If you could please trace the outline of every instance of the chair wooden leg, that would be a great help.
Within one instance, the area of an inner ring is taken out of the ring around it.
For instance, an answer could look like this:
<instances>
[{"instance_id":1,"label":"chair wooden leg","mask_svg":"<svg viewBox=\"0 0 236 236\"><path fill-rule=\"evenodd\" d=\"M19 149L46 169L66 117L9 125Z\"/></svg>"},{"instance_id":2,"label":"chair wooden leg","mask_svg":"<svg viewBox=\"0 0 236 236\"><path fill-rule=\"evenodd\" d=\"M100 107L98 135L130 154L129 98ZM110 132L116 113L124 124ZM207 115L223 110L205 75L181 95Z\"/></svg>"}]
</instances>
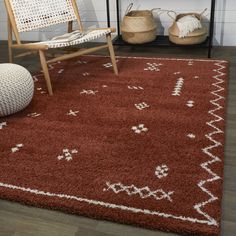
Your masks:
<instances>
[{"instance_id":1,"label":"chair wooden leg","mask_svg":"<svg viewBox=\"0 0 236 236\"><path fill-rule=\"evenodd\" d=\"M53 94L51 83L50 77L47 64L45 56L45 52L41 50L39 50L39 52L41 64L43 71L47 87L49 94L50 95L52 96Z\"/></svg>"},{"instance_id":2,"label":"chair wooden leg","mask_svg":"<svg viewBox=\"0 0 236 236\"><path fill-rule=\"evenodd\" d=\"M12 45L12 28L9 18L8 19L8 49L9 63L12 63L13 61Z\"/></svg>"},{"instance_id":3,"label":"chair wooden leg","mask_svg":"<svg viewBox=\"0 0 236 236\"><path fill-rule=\"evenodd\" d=\"M8 59L9 63L13 63L13 58L12 47L10 46L8 46L8 55L9 61Z\"/></svg>"},{"instance_id":4,"label":"chair wooden leg","mask_svg":"<svg viewBox=\"0 0 236 236\"><path fill-rule=\"evenodd\" d=\"M113 67L114 72L117 76L118 75L118 71L116 61L114 50L111 38L111 35L109 34L105 37L107 37L107 42L108 46L111 59Z\"/></svg>"}]
</instances>

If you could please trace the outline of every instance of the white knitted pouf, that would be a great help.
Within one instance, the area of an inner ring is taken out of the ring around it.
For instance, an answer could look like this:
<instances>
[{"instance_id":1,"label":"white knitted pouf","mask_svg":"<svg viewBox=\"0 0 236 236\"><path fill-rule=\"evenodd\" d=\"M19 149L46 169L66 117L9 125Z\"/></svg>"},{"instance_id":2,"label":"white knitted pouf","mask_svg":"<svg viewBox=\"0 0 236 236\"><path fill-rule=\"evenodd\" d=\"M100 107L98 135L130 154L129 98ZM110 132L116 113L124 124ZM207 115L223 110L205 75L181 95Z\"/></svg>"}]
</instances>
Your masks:
<instances>
[{"instance_id":1,"label":"white knitted pouf","mask_svg":"<svg viewBox=\"0 0 236 236\"><path fill-rule=\"evenodd\" d=\"M24 67L14 64L7 63L5 64L0 64L0 117L9 115L17 112L25 108L31 101L33 96L34 90L34 83L31 75Z\"/></svg>"}]
</instances>

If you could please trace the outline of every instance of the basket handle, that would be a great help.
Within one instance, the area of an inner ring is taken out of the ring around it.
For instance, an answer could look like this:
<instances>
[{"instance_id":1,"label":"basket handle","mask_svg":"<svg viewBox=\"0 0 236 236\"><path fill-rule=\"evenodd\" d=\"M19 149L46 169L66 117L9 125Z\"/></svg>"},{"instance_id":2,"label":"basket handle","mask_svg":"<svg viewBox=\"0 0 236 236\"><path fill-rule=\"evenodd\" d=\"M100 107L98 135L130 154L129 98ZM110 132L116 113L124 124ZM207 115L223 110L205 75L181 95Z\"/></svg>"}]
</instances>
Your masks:
<instances>
[{"instance_id":1,"label":"basket handle","mask_svg":"<svg viewBox=\"0 0 236 236\"><path fill-rule=\"evenodd\" d=\"M171 10L169 10L168 12L167 10L167 15L172 19L175 21L177 14L175 11ZM174 17L170 14L173 13L175 16Z\"/></svg>"},{"instance_id":2,"label":"basket handle","mask_svg":"<svg viewBox=\"0 0 236 236\"><path fill-rule=\"evenodd\" d=\"M201 19L204 14L208 9L206 8L199 14L200 16Z\"/></svg>"},{"instance_id":3,"label":"basket handle","mask_svg":"<svg viewBox=\"0 0 236 236\"><path fill-rule=\"evenodd\" d=\"M133 7L134 4L132 3L130 3L127 8L125 12L125 16L126 15L130 12Z\"/></svg>"},{"instance_id":4,"label":"basket handle","mask_svg":"<svg viewBox=\"0 0 236 236\"><path fill-rule=\"evenodd\" d=\"M160 11L162 9L160 8L154 8L150 10L153 14L153 11L157 11L155 10Z\"/></svg>"},{"instance_id":5,"label":"basket handle","mask_svg":"<svg viewBox=\"0 0 236 236\"><path fill-rule=\"evenodd\" d=\"M164 13L166 13L170 10L167 10L159 8L154 8L160 10L158 12L159 16L163 14Z\"/></svg>"}]
</instances>

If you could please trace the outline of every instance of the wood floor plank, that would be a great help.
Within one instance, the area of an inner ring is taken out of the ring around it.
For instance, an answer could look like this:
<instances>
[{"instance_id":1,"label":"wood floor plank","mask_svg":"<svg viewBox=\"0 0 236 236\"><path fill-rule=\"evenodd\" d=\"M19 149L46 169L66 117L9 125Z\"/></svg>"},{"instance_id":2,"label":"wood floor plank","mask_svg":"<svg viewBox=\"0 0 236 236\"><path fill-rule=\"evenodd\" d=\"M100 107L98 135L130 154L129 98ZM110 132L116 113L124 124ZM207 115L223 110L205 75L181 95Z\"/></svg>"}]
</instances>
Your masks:
<instances>
[{"instance_id":1,"label":"wood floor plank","mask_svg":"<svg viewBox=\"0 0 236 236\"><path fill-rule=\"evenodd\" d=\"M26 236L27 235L54 236L58 236L58 235L62 236L73 235L75 234L77 230L77 226L68 225L62 222L49 221L45 219L42 219L35 217L26 216L18 213L19 212L0 211L0 215L1 227L5 227L8 226L7 229L9 229L14 230L15 234L17 231L17 235L22 235Z\"/></svg>"}]
</instances>

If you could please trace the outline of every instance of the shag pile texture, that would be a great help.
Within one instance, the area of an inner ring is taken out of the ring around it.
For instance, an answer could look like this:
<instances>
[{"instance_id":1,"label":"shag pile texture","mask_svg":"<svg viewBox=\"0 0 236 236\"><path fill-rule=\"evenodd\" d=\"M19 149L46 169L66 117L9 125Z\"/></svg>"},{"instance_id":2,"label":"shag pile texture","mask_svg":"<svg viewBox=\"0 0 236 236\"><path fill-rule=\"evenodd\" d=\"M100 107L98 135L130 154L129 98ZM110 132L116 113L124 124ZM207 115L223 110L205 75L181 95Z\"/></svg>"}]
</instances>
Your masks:
<instances>
[{"instance_id":1,"label":"shag pile texture","mask_svg":"<svg viewBox=\"0 0 236 236\"><path fill-rule=\"evenodd\" d=\"M61 210L67 212L155 229L193 235L219 235L220 225L223 174L224 138L228 64L224 61L210 60L167 59L149 58L132 58L118 57L117 62L120 72L119 76L114 76L109 57L87 56L76 60L58 63L51 66L50 72L53 79L54 96L50 97L46 92L44 80L41 73L35 75L35 97L27 109L13 116L0 119L0 197L38 207Z\"/></svg>"}]
</instances>

